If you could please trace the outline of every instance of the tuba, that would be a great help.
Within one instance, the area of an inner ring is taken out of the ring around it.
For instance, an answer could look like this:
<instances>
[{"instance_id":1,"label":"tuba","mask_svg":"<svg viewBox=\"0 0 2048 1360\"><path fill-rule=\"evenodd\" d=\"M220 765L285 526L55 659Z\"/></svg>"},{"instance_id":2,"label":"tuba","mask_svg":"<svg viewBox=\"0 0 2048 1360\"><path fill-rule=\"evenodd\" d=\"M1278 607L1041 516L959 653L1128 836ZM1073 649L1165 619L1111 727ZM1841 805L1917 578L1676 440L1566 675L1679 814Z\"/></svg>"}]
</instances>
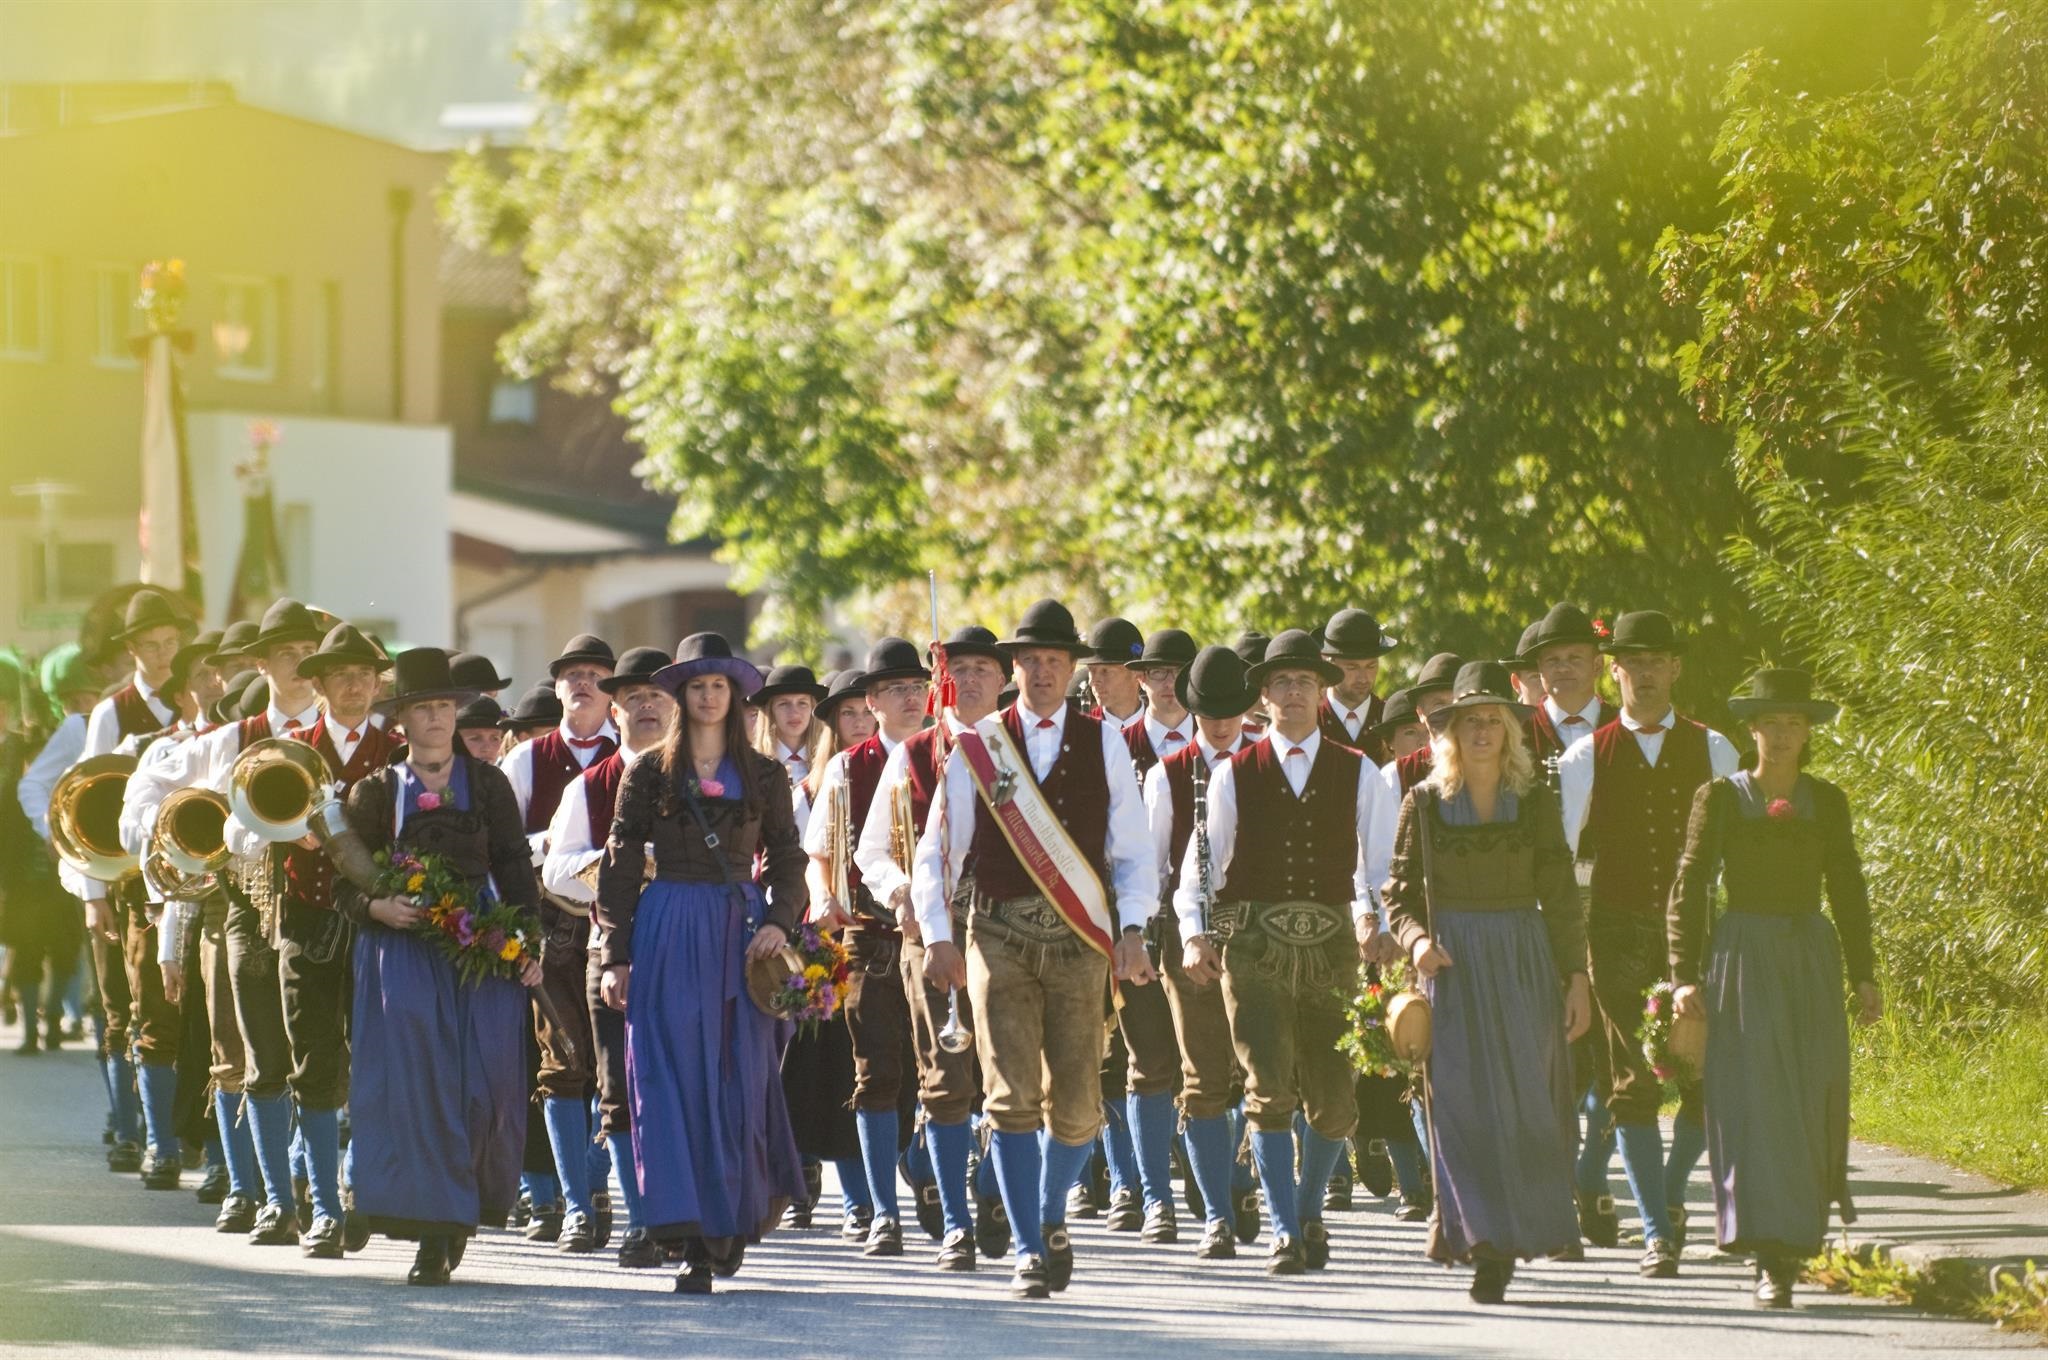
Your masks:
<instances>
[{"instance_id":1,"label":"tuba","mask_svg":"<svg viewBox=\"0 0 2048 1360\"><path fill-rule=\"evenodd\" d=\"M161 803L145 859L146 874L172 900L193 901L214 891L217 872L226 864L229 854L224 833L229 807L227 800L209 788L189 787L172 791Z\"/></svg>"},{"instance_id":2,"label":"tuba","mask_svg":"<svg viewBox=\"0 0 2048 1360\"><path fill-rule=\"evenodd\" d=\"M53 849L64 862L83 875L110 884L122 882L140 870L140 857L124 850L118 830L127 783L139 764L134 756L108 754L85 759L66 771L52 790L48 818Z\"/></svg>"},{"instance_id":3,"label":"tuba","mask_svg":"<svg viewBox=\"0 0 2048 1360\"><path fill-rule=\"evenodd\" d=\"M296 841L308 835L311 815L332 799L326 761L312 745L288 738L268 738L248 745L233 762L228 781L228 802L236 818L256 836L269 842Z\"/></svg>"}]
</instances>

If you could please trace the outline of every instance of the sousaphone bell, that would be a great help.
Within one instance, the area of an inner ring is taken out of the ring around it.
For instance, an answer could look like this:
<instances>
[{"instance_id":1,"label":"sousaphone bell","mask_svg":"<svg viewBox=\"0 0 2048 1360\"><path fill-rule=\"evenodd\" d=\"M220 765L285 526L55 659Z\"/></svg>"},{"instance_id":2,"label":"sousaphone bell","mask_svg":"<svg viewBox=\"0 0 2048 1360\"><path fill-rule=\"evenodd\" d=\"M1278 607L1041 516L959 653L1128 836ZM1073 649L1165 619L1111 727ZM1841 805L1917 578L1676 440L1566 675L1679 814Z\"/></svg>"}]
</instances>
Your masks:
<instances>
[{"instance_id":1,"label":"sousaphone bell","mask_svg":"<svg viewBox=\"0 0 2048 1360\"><path fill-rule=\"evenodd\" d=\"M86 877L114 885L140 871L140 857L123 849L119 826L127 782L139 764L134 756L107 754L83 760L64 773L52 790L48 818L53 849L62 861Z\"/></svg>"}]
</instances>

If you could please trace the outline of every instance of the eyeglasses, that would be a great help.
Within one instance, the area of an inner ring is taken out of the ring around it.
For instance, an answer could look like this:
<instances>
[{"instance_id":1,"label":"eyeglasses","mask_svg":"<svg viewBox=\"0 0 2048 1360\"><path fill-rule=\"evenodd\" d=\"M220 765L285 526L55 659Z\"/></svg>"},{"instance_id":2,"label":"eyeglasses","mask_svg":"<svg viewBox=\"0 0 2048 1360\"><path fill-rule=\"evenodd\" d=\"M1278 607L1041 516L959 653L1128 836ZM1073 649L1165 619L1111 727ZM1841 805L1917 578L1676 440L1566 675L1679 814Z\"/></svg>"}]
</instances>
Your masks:
<instances>
[{"instance_id":1,"label":"eyeglasses","mask_svg":"<svg viewBox=\"0 0 2048 1360\"><path fill-rule=\"evenodd\" d=\"M885 698L897 698L909 696L922 696L927 690L926 682L903 681L883 684L875 687L868 692L871 696Z\"/></svg>"}]
</instances>

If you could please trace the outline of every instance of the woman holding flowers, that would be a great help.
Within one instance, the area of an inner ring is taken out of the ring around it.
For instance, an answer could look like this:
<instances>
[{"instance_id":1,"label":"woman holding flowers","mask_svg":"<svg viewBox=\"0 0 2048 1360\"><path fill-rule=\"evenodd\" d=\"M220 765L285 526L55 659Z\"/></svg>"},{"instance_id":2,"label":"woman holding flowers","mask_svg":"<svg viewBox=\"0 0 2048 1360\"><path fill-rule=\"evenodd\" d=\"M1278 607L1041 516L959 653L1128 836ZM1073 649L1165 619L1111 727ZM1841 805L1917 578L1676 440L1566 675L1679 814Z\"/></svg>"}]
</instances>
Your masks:
<instances>
[{"instance_id":1,"label":"woman holding flowers","mask_svg":"<svg viewBox=\"0 0 2048 1360\"><path fill-rule=\"evenodd\" d=\"M407 759L353 785L346 804L349 826L385 864L391 892L375 897L344 878L337 880L335 906L356 922L352 1024L353 1186L356 1206L373 1230L420 1243L409 1282L445 1284L478 1225L502 1223L516 1198L528 1098L522 1032L529 1011L522 987L539 981L536 884L516 802L504 774L456 747L457 704L470 696L452 683L447 652L421 647L396 657L394 693L383 706L408 736Z\"/></svg>"},{"instance_id":2,"label":"woman holding flowers","mask_svg":"<svg viewBox=\"0 0 2048 1360\"><path fill-rule=\"evenodd\" d=\"M1452 703L1430 714L1433 758L1429 778L1408 792L1401 809L1385 896L1394 932L1422 977L1434 1012L1434 1043L1427 1074L1437 1209L1427 1250L1436 1261L1474 1264L1473 1300L1499 1304L1518 1261L1569 1249L1580 1242L1572 1180L1577 1131L1568 1043L1590 1027L1591 1005L1583 915L1556 797L1538 777L1523 733L1531 710L1515 701L1507 668L1489 661L1468 663L1455 675Z\"/></svg>"},{"instance_id":3,"label":"woman holding flowers","mask_svg":"<svg viewBox=\"0 0 2048 1360\"><path fill-rule=\"evenodd\" d=\"M650 1238L683 1249L677 1292L709 1294L714 1276L738 1270L746 1243L759 1240L806 1187L778 1073L779 1022L755 1006L746 989L746 964L782 952L806 908L805 863L786 775L776 761L748 746L741 701L763 683L760 673L715 633L700 633L682 641L675 663L653 677L679 699L679 717L663 746L633 764L624 777L600 872L596 914L606 932L602 989L606 1003L625 1012L627 1076L645 1220ZM654 882L641 885L647 845L654 852Z\"/></svg>"},{"instance_id":4,"label":"woman holding flowers","mask_svg":"<svg viewBox=\"0 0 2048 1360\"><path fill-rule=\"evenodd\" d=\"M1845 967L1864 1025L1881 1017L1866 888L1844 792L1802 771L1811 725L1835 718L1839 706L1812 696L1810 675L1794 669L1761 670L1727 707L1748 724L1758 752L1755 766L1699 788L1666 919L1677 1012L1706 1014L1705 1119L1720 1247L1756 1257L1756 1302L1761 1307L1787 1308L1800 1264L1820 1251L1833 1205L1847 1224L1855 1218L1847 1187L1849 1049L1842 989ZM1726 911L1715 921L1712 899L1717 878L1725 889ZM1824 894L1834 923L1820 911Z\"/></svg>"}]
</instances>

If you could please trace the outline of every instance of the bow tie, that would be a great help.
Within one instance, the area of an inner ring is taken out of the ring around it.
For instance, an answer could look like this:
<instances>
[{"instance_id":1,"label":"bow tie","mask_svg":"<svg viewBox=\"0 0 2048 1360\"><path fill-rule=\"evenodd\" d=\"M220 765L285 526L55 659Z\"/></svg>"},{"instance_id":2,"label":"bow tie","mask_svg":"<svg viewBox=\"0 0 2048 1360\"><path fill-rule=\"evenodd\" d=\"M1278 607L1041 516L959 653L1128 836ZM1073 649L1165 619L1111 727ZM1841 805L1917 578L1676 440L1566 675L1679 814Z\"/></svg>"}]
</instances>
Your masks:
<instances>
[{"instance_id":1,"label":"bow tie","mask_svg":"<svg viewBox=\"0 0 2048 1360\"><path fill-rule=\"evenodd\" d=\"M581 738L569 737L569 745L578 750L589 750L599 747L605 740L603 735L589 738Z\"/></svg>"}]
</instances>

